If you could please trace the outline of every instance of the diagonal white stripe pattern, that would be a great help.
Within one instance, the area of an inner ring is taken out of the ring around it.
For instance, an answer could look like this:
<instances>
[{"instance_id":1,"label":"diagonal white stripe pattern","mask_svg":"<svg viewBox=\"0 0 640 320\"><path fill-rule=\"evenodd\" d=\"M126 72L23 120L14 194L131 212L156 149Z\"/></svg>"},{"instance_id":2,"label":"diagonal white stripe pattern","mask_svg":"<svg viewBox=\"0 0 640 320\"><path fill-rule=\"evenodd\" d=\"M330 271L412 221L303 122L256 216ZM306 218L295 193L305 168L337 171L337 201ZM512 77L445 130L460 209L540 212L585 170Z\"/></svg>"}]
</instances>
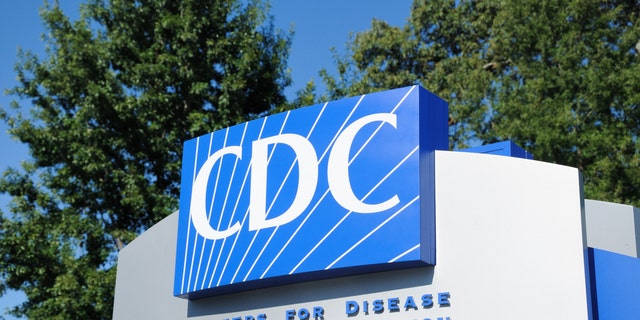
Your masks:
<instances>
[{"instance_id":1,"label":"diagonal white stripe pattern","mask_svg":"<svg viewBox=\"0 0 640 320\"><path fill-rule=\"evenodd\" d=\"M231 172L231 176L228 183L224 201L223 206L220 212L220 216L218 226L222 225L221 224L222 217L226 209L227 204L232 184L233 184L234 178L239 160L236 156L234 163L233 169ZM224 238L221 248L218 251L218 256L213 270L211 273L211 278L215 274L217 269L219 260L223 251L224 245L226 238ZM209 270L210 264L214 251L215 246L217 241L213 240L212 246L205 270ZM240 145L243 145L248 125L245 121L240 143ZM233 221L233 217L235 212L232 212L227 228L231 226ZM205 285L206 281L206 275L202 279L201 289L203 289ZM226 146L226 140L225 143Z\"/></svg>"},{"instance_id":2,"label":"diagonal white stripe pattern","mask_svg":"<svg viewBox=\"0 0 640 320\"><path fill-rule=\"evenodd\" d=\"M234 283L236 277L244 262L254 243L258 235L260 230L256 230L252 239L242 258L230 283ZM281 135L283 131L290 113L290 111L287 111L279 132ZM273 155L275 151L276 146L274 146L271 151L269 155L267 160L267 164L270 162ZM249 209L247 209L247 213L245 215L249 214ZM238 237L240 234L240 232L238 232Z\"/></svg>"},{"instance_id":3,"label":"diagonal white stripe pattern","mask_svg":"<svg viewBox=\"0 0 640 320\"><path fill-rule=\"evenodd\" d=\"M290 274L294 273L298 269L302 263L308 259L311 255L328 237L350 214L352 212L350 211L345 214L345 216L321 239L301 260L289 273ZM364 148L371 140L374 135L379 131L383 124L380 124L378 127L366 141L354 156L351 160L352 161L357 157ZM390 113L395 113L400 106L406 99L415 87L412 87L402 98L395 106ZM374 186L371 191L364 196L361 200L366 199L382 182L382 181L375 186ZM389 175L389 174L383 178L383 182ZM328 192L329 190L325 191Z\"/></svg>"},{"instance_id":4,"label":"diagonal white stripe pattern","mask_svg":"<svg viewBox=\"0 0 640 320\"><path fill-rule=\"evenodd\" d=\"M257 263L260 259L262 255L269 245L271 241L277 232L280 226L276 226L272 232L270 236L255 259L249 270L246 274L243 280L244 282L248 278ZM272 208L281 192L289 177L295 165L297 157L291 164L272 201L267 211L267 215L269 214ZM308 141L317 124L321 118L325 110L328 103L325 103L320 111L316 117L315 121L307 134L306 138Z\"/></svg>"},{"instance_id":5,"label":"diagonal white stripe pattern","mask_svg":"<svg viewBox=\"0 0 640 320\"><path fill-rule=\"evenodd\" d=\"M290 272L289 274L294 273L300 266L330 235L349 217L352 211L348 211L343 217L343 218L336 223L333 228L328 231L325 235L301 260ZM412 151L391 170L366 194L362 197L361 201L365 200L388 178L420 148L417 145Z\"/></svg>"},{"instance_id":6,"label":"diagonal white stripe pattern","mask_svg":"<svg viewBox=\"0 0 640 320\"><path fill-rule=\"evenodd\" d=\"M388 263L392 263L398 260L417 249L420 248L420 244L418 244L404 252L390 260L389 261Z\"/></svg>"},{"instance_id":7,"label":"diagonal white stripe pattern","mask_svg":"<svg viewBox=\"0 0 640 320\"><path fill-rule=\"evenodd\" d=\"M276 255L269 265L265 269L260 277L261 280L281 255L291 242L296 236L300 230L318 206L324 199L329 192L328 188L320 199L316 203L300 224L292 234L285 244ZM340 128L339 128L319 159L318 158L318 162L321 162L326 155L337 138L339 134L344 128L358 107L366 95L362 95L354 106L349 114L345 119Z\"/></svg>"},{"instance_id":8,"label":"diagonal white stripe pattern","mask_svg":"<svg viewBox=\"0 0 640 320\"><path fill-rule=\"evenodd\" d=\"M227 257L220 275L218 279L217 286L219 285L227 267L229 261L236 245L237 241L240 236L241 231L236 234L232 245L230 250L230 254ZM236 202L234 206L233 214L234 216L237 209L239 203L240 197L245 187L248 177L250 171L251 163L249 163L247 170L243 179L243 182L238 197L236 198ZM263 119L262 125L260 131L258 135L258 139L261 139L266 123L268 117L263 118ZM242 220L241 225L244 225L248 216L249 212L249 208L247 207ZM210 280L209 287L210 287L214 277L213 273ZM223 248L224 246L224 240L223 242Z\"/></svg>"},{"instance_id":9,"label":"diagonal white stripe pattern","mask_svg":"<svg viewBox=\"0 0 640 320\"><path fill-rule=\"evenodd\" d=\"M190 237L190 233L191 227L187 228L187 235L186 237L187 241L185 241L185 253L183 269L182 274L182 280L181 293L185 293L185 287L184 289L185 281L184 276L186 273L187 264L187 260L188 260L186 256L188 253L189 241ZM196 139L196 144L194 162L193 177L192 186L195 181L196 177L197 159L198 159L197 154L198 154L200 137L199 137L197 138ZM191 209L189 212L189 221L191 221Z\"/></svg>"},{"instance_id":10,"label":"diagonal white stripe pattern","mask_svg":"<svg viewBox=\"0 0 640 320\"><path fill-rule=\"evenodd\" d=\"M353 250L377 231L403 211L412 204L420 198L417 196L409 202L404 206L397 211L392 215L371 231L347 250L335 260L324 269L326 270L331 268L349 253Z\"/></svg>"},{"instance_id":11,"label":"diagonal white stripe pattern","mask_svg":"<svg viewBox=\"0 0 640 320\"><path fill-rule=\"evenodd\" d=\"M214 186L213 194L212 198L207 214L207 221L211 222L210 221L217 192L220 179L220 174L222 169L223 159L222 157L218 164L218 169L216 175L216 182ZM203 242L202 246L198 265L194 285L194 291L197 284L197 282L200 276L200 272L202 267L204 253L206 250L207 245L210 241L203 238ZM224 139L222 148L226 147L229 131L228 127L225 131ZM211 156L212 138L209 147L208 156ZM221 222L222 215L221 215L216 229L219 229ZM212 247L212 249L215 244L215 240ZM214 250L210 250L211 252Z\"/></svg>"}]
</instances>

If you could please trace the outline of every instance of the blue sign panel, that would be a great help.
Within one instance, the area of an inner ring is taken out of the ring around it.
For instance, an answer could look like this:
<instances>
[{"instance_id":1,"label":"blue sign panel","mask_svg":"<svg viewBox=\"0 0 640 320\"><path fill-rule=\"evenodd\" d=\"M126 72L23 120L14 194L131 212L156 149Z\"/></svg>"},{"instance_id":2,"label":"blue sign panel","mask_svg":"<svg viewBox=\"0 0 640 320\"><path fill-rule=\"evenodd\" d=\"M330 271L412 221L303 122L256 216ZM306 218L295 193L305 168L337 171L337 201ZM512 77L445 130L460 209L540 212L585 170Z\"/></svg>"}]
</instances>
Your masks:
<instances>
[{"instance_id":1,"label":"blue sign panel","mask_svg":"<svg viewBox=\"0 0 640 320\"><path fill-rule=\"evenodd\" d=\"M294 282L385 270L435 264L434 196L433 151L448 147L447 104L421 87L414 86L311 106L244 123L187 141L184 147L174 289L175 296L195 298Z\"/></svg>"},{"instance_id":2,"label":"blue sign panel","mask_svg":"<svg viewBox=\"0 0 640 320\"><path fill-rule=\"evenodd\" d=\"M521 158L526 159L534 159L534 156L530 153L514 143L514 142L509 140L481 146L459 150L461 152L481 153L513 157Z\"/></svg>"},{"instance_id":3,"label":"blue sign panel","mask_svg":"<svg viewBox=\"0 0 640 320\"><path fill-rule=\"evenodd\" d=\"M616 253L598 249L589 248L589 253L590 265L592 304L595 319L603 320L624 319L636 319L640 314L640 285L640 258L632 257Z\"/></svg>"}]
</instances>

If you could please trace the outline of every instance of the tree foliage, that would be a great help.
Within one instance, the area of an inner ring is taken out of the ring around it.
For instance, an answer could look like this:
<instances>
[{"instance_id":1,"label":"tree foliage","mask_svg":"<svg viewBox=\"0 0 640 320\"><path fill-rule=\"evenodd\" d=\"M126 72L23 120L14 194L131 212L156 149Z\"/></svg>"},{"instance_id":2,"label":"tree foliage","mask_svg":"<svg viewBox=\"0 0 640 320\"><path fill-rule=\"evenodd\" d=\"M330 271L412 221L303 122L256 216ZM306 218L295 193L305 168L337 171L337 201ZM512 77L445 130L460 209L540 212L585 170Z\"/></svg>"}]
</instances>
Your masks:
<instances>
[{"instance_id":1,"label":"tree foliage","mask_svg":"<svg viewBox=\"0 0 640 320\"><path fill-rule=\"evenodd\" d=\"M32 159L24 168L7 170L0 180L0 191L12 196L11 212L2 214L0 222L0 294L8 288L22 290L28 301L12 310L14 315L38 319L102 319L111 317L116 252L138 234L176 209L177 205L182 144L186 139L257 117L284 103L283 89L290 83L285 68L290 36L274 29L265 3L260 1L208 0L167 1L163 0L91 0L82 6L80 19L72 21L55 5L46 5L41 14L47 30L45 59L27 52L22 54L16 68L20 84L9 92L32 104L30 108L16 106L14 111L3 110L0 114L10 127L10 133L28 146ZM29 116L19 112L30 109Z\"/></svg>"},{"instance_id":2,"label":"tree foliage","mask_svg":"<svg viewBox=\"0 0 640 320\"><path fill-rule=\"evenodd\" d=\"M370 30L357 34L348 44L348 53L337 59L337 76L323 75L328 89L327 99L408 85L420 84L450 102L451 148L462 148L470 144L511 139L531 152L540 160L577 167L584 173L586 197L640 206L640 160L638 140L640 115L640 3L634 0L569 0L482 1L450 0L415 0L407 24L401 28L391 26L381 21L374 21Z\"/></svg>"}]
</instances>

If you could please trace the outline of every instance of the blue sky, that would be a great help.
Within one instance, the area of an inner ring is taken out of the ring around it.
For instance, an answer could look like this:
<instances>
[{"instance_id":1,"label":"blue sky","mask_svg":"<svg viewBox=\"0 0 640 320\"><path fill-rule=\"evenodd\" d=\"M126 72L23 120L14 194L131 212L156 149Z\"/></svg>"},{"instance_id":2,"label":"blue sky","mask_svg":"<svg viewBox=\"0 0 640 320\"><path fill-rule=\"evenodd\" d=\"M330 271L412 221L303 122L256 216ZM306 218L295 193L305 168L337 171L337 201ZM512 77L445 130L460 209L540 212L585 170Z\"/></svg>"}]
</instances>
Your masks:
<instances>
[{"instance_id":1,"label":"blue sky","mask_svg":"<svg viewBox=\"0 0 640 320\"><path fill-rule=\"evenodd\" d=\"M301 89L309 80L314 79L317 85L322 84L318 75L320 69L325 68L330 71L334 70L333 59L330 48L334 48L339 52L344 52L345 43L349 40L350 33L368 30L372 19L376 18L400 27L405 24L410 12L411 0L297 0L271 0L272 10L277 28L287 30L291 27L295 32L288 63L294 83L286 91L287 96L291 98L297 90ZM16 75L13 68L17 58L16 54L18 46L25 50L30 50L40 56L44 55L44 45L41 40L44 29L38 15L39 9L43 4L42 0L0 1L0 89L4 90L15 86ZM30 158L26 146L11 139L7 132L7 126L0 122L0 173L9 167L18 167L20 162ZM0 316L5 309L22 301L23 295L19 293L11 293L0 298ZM80 0L58 0L64 11L71 17L77 17ZM7 108L14 98L0 93L0 107ZM6 211L8 200L7 196L0 196L0 210ZM28 110L28 103L23 103L23 110Z\"/></svg>"}]
</instances>

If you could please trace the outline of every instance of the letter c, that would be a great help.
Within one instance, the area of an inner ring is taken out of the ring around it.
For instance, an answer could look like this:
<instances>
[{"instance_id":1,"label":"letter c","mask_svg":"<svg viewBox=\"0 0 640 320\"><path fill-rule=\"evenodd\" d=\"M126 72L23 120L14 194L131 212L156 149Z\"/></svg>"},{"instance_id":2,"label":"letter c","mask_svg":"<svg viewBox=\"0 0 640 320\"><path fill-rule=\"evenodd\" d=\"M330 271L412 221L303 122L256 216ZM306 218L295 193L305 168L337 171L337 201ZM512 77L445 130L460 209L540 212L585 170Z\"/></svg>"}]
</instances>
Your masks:
<instances>
[{"instance_id":1,"label":"letter c","mask_svg":"<svg viewBox=\"0 0 640 320\"><path fill-rule=\"evenodd\" d=\"M340 135L335 142L329 157L328 164L328 183L334 198L341 206L354 212L363 213L371 213L380 212L391 208L399 203L397 194L381 203L375 204L367 204L358 199L353 192L349 178L349 173L348 169L350 148L356 135L365 125L375 121L379 121L391 124L395 129L396 125L396 115L389 113L378 113L369 115L359 119L348 126Z\"/></svg>"},{"instance_id":2,"label":"letter c","mask_svg":"<svg viewBox=\"0 0 640 320\"><path fill-rule=\"evenodd\" d=\"M217 151L207 159L199 171L194 182L190 205L191 209L191 219L197 232L205 238L215 240L225 238L237 232L240 228L240 223L238 222L226 230L222 231L216 230L211 227L207 214L206 201L206 191L209 178L214 164L226 154L232 154L241 159L242 155L242 148L239 146L229 146Z\"/></svg>"}]
</instances>

